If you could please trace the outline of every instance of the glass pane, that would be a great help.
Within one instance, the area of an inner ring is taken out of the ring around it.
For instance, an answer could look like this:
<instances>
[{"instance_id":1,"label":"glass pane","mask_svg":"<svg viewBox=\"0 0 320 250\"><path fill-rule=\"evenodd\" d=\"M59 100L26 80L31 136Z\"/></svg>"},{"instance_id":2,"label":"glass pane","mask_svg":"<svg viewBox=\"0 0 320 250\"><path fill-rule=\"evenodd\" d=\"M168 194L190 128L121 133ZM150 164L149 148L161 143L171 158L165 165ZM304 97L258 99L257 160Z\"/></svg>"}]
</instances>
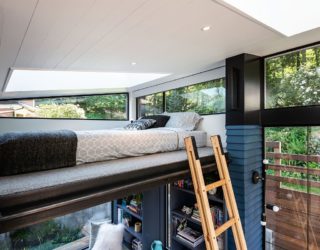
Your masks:
<instances>
[{"instance_id":1,"label":"glass pane","mask_svg":"<svg viewBox=\"0 0 320 250\"><path fill-rule=\"evenodd\" d=\"M108 95L100 95L80 96L66 97L44 98L34 99L16 100L0 101L0 117L38 118L44 118L51 119L53 118L86 119L127 120L127 94L110 94Z\"/></svg>"},{"instance_id":2,"label":"glass pane","mask_svg":"<svg viewBox=\"0 0 320 250\"><path fill-rule=\"evenodd\" d=\"M307 249L308 235L308 217L307 168L306 164L308 139L306 127L278 127L274 128L265 128L265 157L270 161L266 166L266 175L265 192L266 214L267 223L266 230L266 245L267 249Z\"/></svg>"},{"instance_id":3,"label":"glass pane","mask_svg":"<svg viewBox=\"0 0 320 250\"><path fill-rule=\"evenodd\" d=\"M308 179L309 183L308 187L309 199L309 214L308 223L309 225L308 230L309 241L308 243L309 249L320 249L320 188L320 127L308 127L308 138L309 136L308 147L309 158L308 165Z\"/></svg>"},{"instance_id":4,"label":"glass pane","mask_svg":"<svg viewBox=\"0 0 320 250\"><path fill-rule=\"evenodd\" d=\"M202 115L205 115L225 112L225 86L224 79L223 78L214 80L184 87L167 91L165 92L166 110L168 112L179 112L194 111Z\"/></svg>"},{"instance_id":5,"label":"glass pane","mask_svg":"<svg viewBox=\"0 0 320 250\"><path fill-rule=\"evenodd\" d=\"M110 202L63 216L38 224L2 234L0 234L0 249L9 250L23 249L26 250L49 250L64 246L64 249L86 249L89 247L90 229L90 222L98 224L103 222L107 223L111 223L111 204Z\"/></svg>"},{"instance_id":6,"label":"glass pane","mask_svg":"<svg viewBox=\"0 0 320 250\"><path fill-rule=\"evenodd\" d=\"M163 107L164 106L163 101L163 92L159 92L161 93L157 93L142 97L139 97L138 100L138 117L146 116L151 115L159 114L164 112Z\"/></svg>"},{"instance_id":7,"label":"glass pane","mask_svg":"<svg viewBox=\"0 0 320 250\"><path fill-rule=\"evenodd\" d=\"M274 108L300 106L315 105L320 105L320 46L309 48L274 57L266 59L265 64L266 97L266 102L265 104L266 108Z\"/></svg>"},{"instance_id":8,"label":"glass pane","mask_svg":"<svg viewBox=\"0 0 320 250\"><path fill-rule=\"evenodd\" d=\"M320 245L320 233L319 235L320 222L320 127L276 127L276 128L265 128L265 154L270 163L266 165L266 191L265 195L267 222L266 235L267 249L319 249ZM277 212L273 210L275 206L281 209Z\"/></svg>"}]
</instances>

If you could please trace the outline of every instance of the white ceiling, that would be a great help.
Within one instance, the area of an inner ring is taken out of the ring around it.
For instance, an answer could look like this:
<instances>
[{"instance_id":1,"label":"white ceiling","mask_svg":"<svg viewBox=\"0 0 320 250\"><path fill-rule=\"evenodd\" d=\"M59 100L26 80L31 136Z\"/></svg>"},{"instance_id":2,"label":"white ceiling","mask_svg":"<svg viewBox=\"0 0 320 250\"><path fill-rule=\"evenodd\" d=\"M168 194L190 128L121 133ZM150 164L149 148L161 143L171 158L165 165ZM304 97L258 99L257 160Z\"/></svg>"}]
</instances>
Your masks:
<instances>
[{"instance_id":1,"label":"white ceiling","mask_svg":"<svg viewBox=\"0 0 320 250\"><path fill-rule=\"evenodd\" d=\"M288 38L242 16L211 0L22 0L0 0L0 87L2 91L10 67L21 68L36 68L43 69L124 72L168 73L172 74L171 78L177 75L185 75L208 69L217 62L234 55L246 52L262 56L268 54L313 42L320 41L320 28ZM0 91L0 98L27 96L36 96L77 93L82 91L66 91L62 93L38 92L28 93L4 93ZM211 30L207 32L200 31L202 26L211 25ZM131 62L137 62L135 66L131 66Z\"/></svg>"}]
</instances>

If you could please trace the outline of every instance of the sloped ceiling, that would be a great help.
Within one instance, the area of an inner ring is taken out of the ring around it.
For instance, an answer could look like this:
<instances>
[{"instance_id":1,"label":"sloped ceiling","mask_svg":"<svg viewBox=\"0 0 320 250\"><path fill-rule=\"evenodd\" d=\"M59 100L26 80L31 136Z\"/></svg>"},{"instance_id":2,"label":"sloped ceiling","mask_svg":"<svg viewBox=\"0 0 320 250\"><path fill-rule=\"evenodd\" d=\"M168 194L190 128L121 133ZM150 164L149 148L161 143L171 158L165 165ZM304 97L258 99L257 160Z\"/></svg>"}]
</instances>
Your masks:
<instances>
[{"instance_id":1,"label":"sloped ceiling","mask_svg":"<svg viewBox=\"0 0 320 250\"><path fill-rule=\"evenodd\" d=\"M211 0L22 0L0 0L0 98L7 98L23 96L39 96L64 94L63 91L52 93L46 92L18 93L3 93L4 86L10 67L65 70L105 71L110 72L139 72L168 73L172 74L171 78L177 75L186 75L210 68L213 64L230 56L245 52L263 56L275 52L306 44L320 40L320 28L288 38L246 18L226 8ZM200 31L202 26L211 25L211 30L207 32ZM73 94L82 93L74 89ZM134 67L131 62L138 62ZM97 90L102 93L107 90Z\"/></svg>"}]
</instances>

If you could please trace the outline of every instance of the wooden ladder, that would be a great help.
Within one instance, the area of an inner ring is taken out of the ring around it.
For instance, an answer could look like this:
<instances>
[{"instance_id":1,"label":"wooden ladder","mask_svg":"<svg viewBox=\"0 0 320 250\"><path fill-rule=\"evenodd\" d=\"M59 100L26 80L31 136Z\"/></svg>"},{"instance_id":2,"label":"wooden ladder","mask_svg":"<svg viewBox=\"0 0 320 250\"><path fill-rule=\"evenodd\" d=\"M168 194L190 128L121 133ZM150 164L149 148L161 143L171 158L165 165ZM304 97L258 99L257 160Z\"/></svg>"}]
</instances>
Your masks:
<instances>
[{"instance_id":1,"label":"wooden ladder","mask_svg":"<svg viewBox=\"0 0 320 250\"><path fill-rule=\"evenodd\" d=\"M217 250L219 249L217 241L217 237L231 227L232 229L236 247L239 250L247 250L246 243L234 194L225 156L222 147L220 136L215 135L210 138L213 146L213 149L220 180L210 184L205 185L201 164L199 158L195 140L193 136L185 138L185 143L190 169L198 206L206 247L207 250ZM222 187L229 220L219 227L215 229L210 210L209 200L207 194L208 191L218 187Z\"/></svg>"}]
</instances>

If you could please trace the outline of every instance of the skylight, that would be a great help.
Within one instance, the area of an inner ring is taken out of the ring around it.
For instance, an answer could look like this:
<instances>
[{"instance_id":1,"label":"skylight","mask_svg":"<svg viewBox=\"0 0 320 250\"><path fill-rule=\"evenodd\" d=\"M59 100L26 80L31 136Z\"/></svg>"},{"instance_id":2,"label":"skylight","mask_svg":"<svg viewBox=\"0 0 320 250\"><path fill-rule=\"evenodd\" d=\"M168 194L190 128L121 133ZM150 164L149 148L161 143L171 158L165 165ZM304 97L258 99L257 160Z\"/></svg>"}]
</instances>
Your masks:
<instances>
[{"instance_id":1,"label":"skylight","mask_svg":"<svg viewBox=\"0 0 320 250\"><path fill-rule=\"evenodd\" d=\"M217 0L217 1L236 9L246 15L251 17L277 31L287 36L291 36L310 30L320 27L320 17L319 13L320 7L320 0L246 0Z\"/></svg>"},{"instance_id":2,"label":"skylight","mask_svg":"<svg viewBox=\"0 0 320 250\"><path fill-rule=\"evenodd\" d=\"M14 69L11 72L5 92L36 91L72 90L93 89L111 89L126 88L161 78L169 75L170 74L147 73L126 73L104 72L89 72L67 71L32 70Z\"/></svg>"}]
</instances>

